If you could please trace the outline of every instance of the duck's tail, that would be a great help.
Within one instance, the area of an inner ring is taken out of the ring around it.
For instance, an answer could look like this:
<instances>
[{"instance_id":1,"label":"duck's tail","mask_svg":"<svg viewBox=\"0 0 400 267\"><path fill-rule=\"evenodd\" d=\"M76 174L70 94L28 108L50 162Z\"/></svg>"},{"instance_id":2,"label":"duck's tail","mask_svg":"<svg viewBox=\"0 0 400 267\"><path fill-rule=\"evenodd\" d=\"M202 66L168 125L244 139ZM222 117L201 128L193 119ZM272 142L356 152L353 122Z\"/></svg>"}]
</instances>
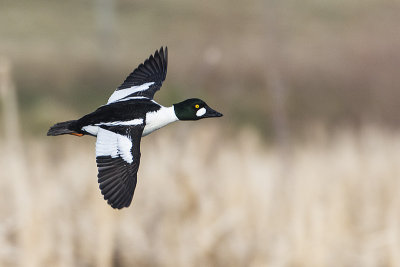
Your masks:
<instances>
[{"instance_id":1,"label":"duck's tail","mask_svg":"<svg viewBox=\"0 0 400 267\"><path fill-rule=\"evenodd\" d=\"M50 128L47 133L47 136L56 136L66 134L74 134L72 135L82 136L82 134L78 133L75 131L70 128L72 128L71 125L77 120L72 120L68 121L57 123Z\"/></svg>"}]
</instances>

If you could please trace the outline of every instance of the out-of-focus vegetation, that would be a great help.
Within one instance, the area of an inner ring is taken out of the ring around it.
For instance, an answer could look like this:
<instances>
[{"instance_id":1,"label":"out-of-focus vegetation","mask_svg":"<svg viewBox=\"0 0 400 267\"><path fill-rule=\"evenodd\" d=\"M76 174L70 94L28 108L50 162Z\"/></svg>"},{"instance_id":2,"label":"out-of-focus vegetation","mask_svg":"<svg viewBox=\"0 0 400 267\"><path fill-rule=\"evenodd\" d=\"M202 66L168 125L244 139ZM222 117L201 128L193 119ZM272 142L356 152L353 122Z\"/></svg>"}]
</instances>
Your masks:
<instances>
[{"instance_id":1,"label":"out-of-focus vegetation","mask_svg":"<svg viewBox=\"0 0 400 267\"><path fill-rule=\"evenodd\" d=\"M96 0L90 1L2 0L0 11L0 148L0 196L0 266L400 266L400 153L398 128L400 109L400 66L398 18L400 2L395 0L260 1L192 1L172 0L160 1ZM80 117L105 103L111 93L133 69L163 44L169 46L169 66L167 79L155 100L167 106L190 97L199 97L226 115L220 119L178 123L142 139L142 155L137 188L132 207L115 212L103 200L97 185L93 138L62 137L48 138L44 136L49 126L56 122Z\"/></svg>"},{"instance_id":2,"label":"out-of-focus vegetation","mask_svg":"<svg viewBox=\"0 0 400 267\"><path fill-rule=\"evenodd\" d=\"M21 174L26 166L25 176L14 176L0 172L0 192L3 199L0 203L0 266L112 266L400 266L400 179L400 157L399 134L365 127L360 135L345 129L333 136L322 129L311 129L307 139L293 146L291 156L283 161L276 146L266 146L255 132L246 130L228 140L215 122L204 129L201 124L185 128L184 138L172 126L142 141L142 157L138 183L132 207L119 211L112 210L102 198L96 182L96 165L93 156L94 139L65 137L48 140L32 140L26 143L25 154L28 161L24 164L7 154L2 153L0 160L2 170L10 168L8 160L12 158L17 165L14 173Z\"/></svg>"}]
</instances>

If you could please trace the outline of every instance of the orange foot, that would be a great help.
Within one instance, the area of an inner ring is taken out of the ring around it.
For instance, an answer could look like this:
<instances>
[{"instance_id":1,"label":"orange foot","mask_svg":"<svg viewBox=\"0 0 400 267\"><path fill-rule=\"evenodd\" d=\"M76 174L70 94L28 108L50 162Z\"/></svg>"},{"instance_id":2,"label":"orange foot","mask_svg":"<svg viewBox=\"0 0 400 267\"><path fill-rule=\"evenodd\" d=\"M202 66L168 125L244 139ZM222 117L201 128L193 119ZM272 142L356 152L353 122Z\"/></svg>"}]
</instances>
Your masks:
<instances>
[{"instance_id":1,"label":"orange foot","mask_svg":"<svg viewBox=\"0 0 400 267\"><path fill-rule=\"evenodd\" d=\"M71 135L74 135L80 137L84 135L85 134L75 133L71 133Z\"/></svg>"}]
</instances>

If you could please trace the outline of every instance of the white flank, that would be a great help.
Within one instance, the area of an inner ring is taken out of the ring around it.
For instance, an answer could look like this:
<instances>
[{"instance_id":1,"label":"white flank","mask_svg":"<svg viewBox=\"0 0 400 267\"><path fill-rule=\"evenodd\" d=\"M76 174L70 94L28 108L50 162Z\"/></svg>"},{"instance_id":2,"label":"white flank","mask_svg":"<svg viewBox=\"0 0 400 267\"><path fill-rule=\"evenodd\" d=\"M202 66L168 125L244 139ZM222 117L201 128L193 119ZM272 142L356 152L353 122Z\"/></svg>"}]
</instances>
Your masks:
<instances>
[{"instance_id":1,"label":"white flank","mask_svg":"<svg viewBox=\"0 0 400 267\"><path fill-rule=\"evenodd\" d=\"M129 88L118 90L117 90L112 94L108 100L107 104L109 104L117 101L122 99L127 96L133 93L139 92L140 91L144 91L148 89L154 82L148 82L150 83L145 83L139 86L134 86Z\"/></svg>"},{"instance_id":2,"label":"white flank","mask_svg":"<svg viewBox=\"0 0 400 267\"><path fill-rule=\"evenodd\" d=\"M160 128L165 126L168 124L178 120L178 119L175 114L174 107L172 106L170 107L161 107L161 109L157 111L153 112L148 112L146 115L146 123L142 136L145 136L156 130L160 129Z\"/></svg>"},{"instance_id":3,"label":"white flank","mask_svg":"<svg viewBox=\"0 0 400 267\"><path fill-rule=\"evenodd\" d=\"M116 121L114 122L100 123L94 125L98 126L127 126L138 125L143 124L143 119L132 119L134 120L126 121Z\"/></svg>"},{"instance_id":4,"label":"white flank","mask_svg":"<svg viewBox=\"0 0 400 267\"><path fill-rule=\"evenodd\" d=\"M196 112L196 116L199 117L203 116L206 112L206 110L204 107L200 109Z\"/></svg>"},{"instance_id":5,"label":"white flank","mask_svg":"<svg viewBox=\"0 0 400 267\"><path fill-rule=\"evenodd\" d=\"M97 136L99 128L98 126L89 125L87 126L82 127L82 131L83 130L95 136Z\"/></svg>"},{"instance_id":6,"label":"white flank","mask_svg":"<svg viewBox=\"0 0 400 267\"><path fill-rule=\"evenodd\" d=\"M128 137L118 134L112 132L101 128L99 128L97 136L96 147L96 156L111 156L113 159L119 156L128 163L133 163L133 158L131 153L132 143Z\"/></svg>"}]
</instances>

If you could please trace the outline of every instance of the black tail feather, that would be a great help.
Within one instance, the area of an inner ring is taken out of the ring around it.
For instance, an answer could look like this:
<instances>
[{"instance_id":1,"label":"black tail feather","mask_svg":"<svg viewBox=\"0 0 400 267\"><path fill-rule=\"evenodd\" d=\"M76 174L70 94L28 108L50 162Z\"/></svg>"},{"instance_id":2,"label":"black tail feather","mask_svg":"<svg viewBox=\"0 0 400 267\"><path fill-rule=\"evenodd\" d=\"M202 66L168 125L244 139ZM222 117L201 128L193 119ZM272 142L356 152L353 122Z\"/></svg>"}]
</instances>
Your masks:
<instances>
[{"instance_id":1,"label":"black tail feather","mask_svg":"<svg viewBox=\"0 0 400 267\"><path fill-rule=\"evenodd\" d=\"M75 120L72 120L68 121L57 123L51 127L47 133L47 136L54 136L66 134L76 133L76 131L70 129L71 124L75 122Z\"/></svg>"}]
</instances>

